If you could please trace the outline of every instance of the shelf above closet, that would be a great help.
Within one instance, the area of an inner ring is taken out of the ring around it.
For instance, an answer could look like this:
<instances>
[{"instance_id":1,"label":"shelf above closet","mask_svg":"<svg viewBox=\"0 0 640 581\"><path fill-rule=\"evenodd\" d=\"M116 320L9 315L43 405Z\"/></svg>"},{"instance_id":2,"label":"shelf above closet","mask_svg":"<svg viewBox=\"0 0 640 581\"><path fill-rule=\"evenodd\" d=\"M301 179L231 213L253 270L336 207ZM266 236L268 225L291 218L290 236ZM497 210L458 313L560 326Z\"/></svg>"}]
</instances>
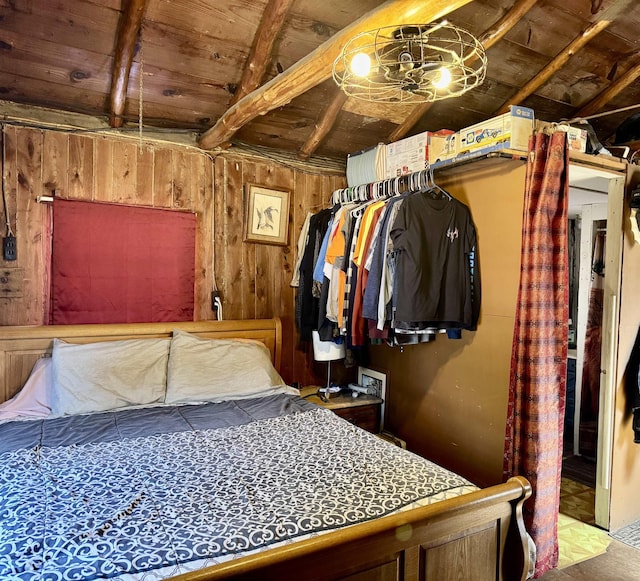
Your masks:
<instances>
[{"instance_id":1,"label":"shelf above closet","mask_svg":"<svg viewBox=\"0 0 640 581\"><path fill-rule=\"evenodd\" d=\"M596 155L588 154L572 151L570 151L570 162L572 166L584 166L602 170L607 173L611 174L612 172L619 173L625 173L629 163L619 158L606 155Z\"/></svg>"},{"instance_id":2,"label":"shelf above closet","mask_svg":"<svg viewBox=\"0 0 640 581\"><path fill-rule=\"evenodd\" d=\"M434 172L440 176L447 177L462 174L473 170L491 168L512 161L526 163L527 152L508 149L502 149L475 156L465 157L464 159L451 162L440 162L433 165ZM570 166L575 168L574 172L579 172L578 168L585 168L585 172L592 176L598 176L611 178L618 174L623 174L628 166L627 162L608 155L594 155L570 151Z\"/></svg>"},{"instance_id":3,"label":"shelf above closet","mask_svg":"<svg viewBox=\"0 0 640 581\"><path fill-rule=\"evenodd\" d=\"M517 161L522 163L526 162L526 152L506 149L503 149L477 155L472 154L464 159L447 162L437 162L432 166L435 173L439 176L449 177L480 169L491 168L503 164L508 161Z\"/></svg>"}]
</instances>

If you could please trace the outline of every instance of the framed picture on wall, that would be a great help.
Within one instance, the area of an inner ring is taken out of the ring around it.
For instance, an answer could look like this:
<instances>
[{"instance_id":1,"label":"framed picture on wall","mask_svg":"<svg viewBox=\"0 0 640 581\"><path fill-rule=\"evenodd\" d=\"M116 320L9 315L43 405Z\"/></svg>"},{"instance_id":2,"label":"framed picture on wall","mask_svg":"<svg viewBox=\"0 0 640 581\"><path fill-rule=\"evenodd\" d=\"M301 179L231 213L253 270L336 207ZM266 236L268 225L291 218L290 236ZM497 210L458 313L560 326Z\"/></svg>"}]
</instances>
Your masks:
<instances>
[{"instance_id":1,"label":"framed picture on wall","mask_svg":"<svg viewBox=\"0 0 640 581\"><path fill-rule=\"evenodd\" d=\"M358 366L358 385L370 389L369 394L380 398L384 401L381 406L381 430L384 426L384 418L386 395L386 374L364 367Z\"/></svg>"},{"instance_id":2,"label":"framed picture on wall","mask_svg":"<svg viewBox=\"0 0 640 581\"><path fill-rule=\"evenodd\" d=\"M245 189L245 219L244 242L278 245L287 245L288 231L290 204L290 191L286 190L269 188L254 184L246 184Z\"/></svg>"}]
</instances>

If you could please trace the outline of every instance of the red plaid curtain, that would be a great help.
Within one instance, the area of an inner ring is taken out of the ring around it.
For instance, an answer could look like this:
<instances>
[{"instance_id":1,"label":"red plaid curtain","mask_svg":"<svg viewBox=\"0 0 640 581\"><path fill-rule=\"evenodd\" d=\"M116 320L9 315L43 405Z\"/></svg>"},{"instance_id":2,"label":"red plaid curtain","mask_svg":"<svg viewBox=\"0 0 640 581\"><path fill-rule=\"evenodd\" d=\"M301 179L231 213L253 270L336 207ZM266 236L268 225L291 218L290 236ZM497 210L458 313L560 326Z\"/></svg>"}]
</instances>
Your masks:
<instances>
[{"instance_id":1,"label":"red plaid curtain","mask_svg":"<svg viewBox=\"0 0 640 581\"><path fill-rule=\"evenodd\" d=\"M567 254L568 154L565 132L558 132L550 136L540 133L531 137L526 175L520 281L513 341L504 464L504 478L520 474L532 482L533 494L524 507L525 524L537 547L536 577L557 566L558 558L557 528L560 490L568 340L568 258Z\"/></svg>"}]
</instances>

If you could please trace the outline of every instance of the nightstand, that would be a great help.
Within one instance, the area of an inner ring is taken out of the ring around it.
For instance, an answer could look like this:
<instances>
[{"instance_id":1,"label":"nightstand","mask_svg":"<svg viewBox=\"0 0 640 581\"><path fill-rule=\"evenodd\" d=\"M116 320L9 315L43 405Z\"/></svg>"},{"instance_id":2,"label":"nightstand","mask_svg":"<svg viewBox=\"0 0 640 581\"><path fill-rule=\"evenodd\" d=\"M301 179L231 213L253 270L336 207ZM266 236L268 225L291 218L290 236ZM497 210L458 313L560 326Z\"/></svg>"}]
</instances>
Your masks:
<instances>
[{"instance_id":1,"label":"nightstand","mask_svg":"<svg viewBox=\"0 0 640 581\"><path fill-rule=\"evenodd\" d=\"M377 397L362 394L355 398L351 396L349 390L332 396L327 402L322 401L317 394L318 386L307 386L301 388L300 392L301 396L311 402L331 410L338 415L355 425L373 433L377 433L380 431L381 409L382 399Z\"/></svg>"}]
</instances>

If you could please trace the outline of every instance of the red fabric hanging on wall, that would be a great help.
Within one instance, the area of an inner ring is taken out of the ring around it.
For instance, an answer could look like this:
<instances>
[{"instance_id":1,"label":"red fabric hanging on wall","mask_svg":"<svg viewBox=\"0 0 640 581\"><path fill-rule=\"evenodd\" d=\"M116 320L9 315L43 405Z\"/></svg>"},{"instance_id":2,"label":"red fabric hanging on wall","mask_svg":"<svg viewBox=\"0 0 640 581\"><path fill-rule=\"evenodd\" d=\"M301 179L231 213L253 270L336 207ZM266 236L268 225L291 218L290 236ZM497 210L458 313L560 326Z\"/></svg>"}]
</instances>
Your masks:
<instances>
[{"instance_id":1,"label":"red fabric hanging on wall","mask_svg":"<svg viewBox=\"0 0 640 581\"><path fill-rule=\"evenodd\" d=\"M193 213L84 201L55 200L53 207L53 237L51 299L51 324L117 323L126 322L193 321L194 301L195 252L196 217Z\"/></svg>"},{"instance_id":2,"label":"red fabric hanging on wall","mask_svg":"<svg viewBox=\"0 0 640 581\"><path fill-rule=\"evenodd\" d=\"M558 565L557 529L561 476L563 429L565 407L568 337L568 221L567 217L568 195L568 155L565 132L556 132L552 137L539 133L530 138L525 190L521 268L512 353L504 463L504 476L522 475L531 482L533 495L524 505L525 526L536 544L537 554L535 578Z\"/></svg>"}]
</instances>

